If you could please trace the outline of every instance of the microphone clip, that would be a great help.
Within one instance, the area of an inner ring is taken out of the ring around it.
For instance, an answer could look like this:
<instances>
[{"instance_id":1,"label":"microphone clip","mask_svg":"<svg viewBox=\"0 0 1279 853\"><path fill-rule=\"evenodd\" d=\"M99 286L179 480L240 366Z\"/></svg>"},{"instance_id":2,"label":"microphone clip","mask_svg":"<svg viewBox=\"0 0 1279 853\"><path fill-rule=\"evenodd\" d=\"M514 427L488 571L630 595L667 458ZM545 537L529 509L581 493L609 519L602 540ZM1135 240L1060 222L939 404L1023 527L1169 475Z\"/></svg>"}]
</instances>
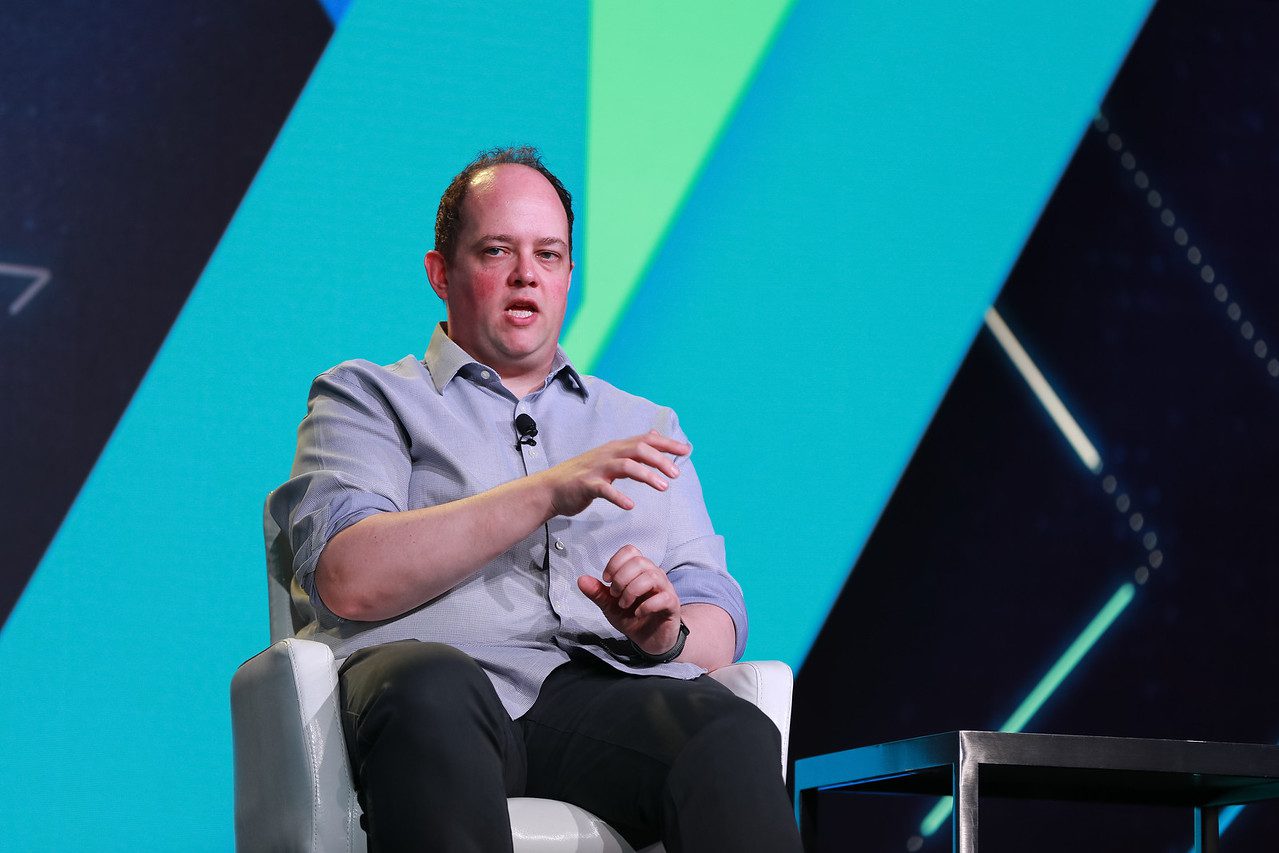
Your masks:
<instances>
[{"instance_id":1,"label":"microphone clip","mask_svg":"<svg viewBox=\"0 0 1279 853\"><path fill-rule=\"evenodd\" d=\"M518 433L518 437L516 446L517 451L522 451L523 446L535 446L537 443L534 438L538 433L538 429L536 423L532 417L524 413L522 413L515 418L514 425Z\"/></svg>"}]
</instances>

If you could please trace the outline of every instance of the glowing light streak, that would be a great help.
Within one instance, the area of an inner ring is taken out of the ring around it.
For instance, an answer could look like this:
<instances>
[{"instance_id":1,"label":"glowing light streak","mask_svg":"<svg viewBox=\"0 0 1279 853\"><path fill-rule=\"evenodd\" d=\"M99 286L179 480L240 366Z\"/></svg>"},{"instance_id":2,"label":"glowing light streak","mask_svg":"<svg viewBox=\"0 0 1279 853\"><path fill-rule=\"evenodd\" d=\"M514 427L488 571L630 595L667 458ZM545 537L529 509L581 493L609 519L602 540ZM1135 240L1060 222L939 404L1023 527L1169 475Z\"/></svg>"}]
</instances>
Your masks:
<instances>
[{"instance_id":1,"label":"glowing light streak","mask_svg":"<svg viewBox=\"0 0 1279 853\"><path fill-rule=\"evenodd\" d=\"M1124 583L1058 659L999 730L1005 732L1017 732L1023 729L1135 597L1136 588L1133 583ZM926 837L936 832L949 816L953 807L953 798L946 797L941 799L922 821L920 827L921 834Z\"/></svg>"},{"instance_id":2,"label":"glowing light streak","mask_svg":"<svg viewBox=\"0 0 1279 853\"><path fill-rule=\"evenodd\" d=\"M985 324L989 328L1059 429L1083 462L1094 473L1100 473L1102 466L1100 455L1056 394L993 306L985 313Z\"/></svg>"}]
</instances>

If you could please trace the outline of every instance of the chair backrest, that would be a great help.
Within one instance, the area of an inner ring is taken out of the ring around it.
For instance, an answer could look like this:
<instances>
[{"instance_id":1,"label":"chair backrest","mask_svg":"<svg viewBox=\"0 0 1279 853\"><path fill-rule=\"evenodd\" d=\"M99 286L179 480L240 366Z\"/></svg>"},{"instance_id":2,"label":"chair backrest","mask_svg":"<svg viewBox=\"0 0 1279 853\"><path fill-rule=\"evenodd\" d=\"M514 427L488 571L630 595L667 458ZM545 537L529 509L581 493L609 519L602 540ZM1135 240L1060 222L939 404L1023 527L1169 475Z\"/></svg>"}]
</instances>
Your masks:
<instances>
[{"instance_id":1,"label":"chair backrest","mask_svg":"<svg viewBox=\"0 0 1279 853\"><path fill-rule=\"evenodd\" d=\"M272 501L269 493L264 506L264 534L267 570L270 641L274 643L282 639L295 636L301 629L315 620L315 614L308 595L297 583L293 573L293 552L285 529L288 519L277 519L271 514Z\"/></svg>"}]
</instances>

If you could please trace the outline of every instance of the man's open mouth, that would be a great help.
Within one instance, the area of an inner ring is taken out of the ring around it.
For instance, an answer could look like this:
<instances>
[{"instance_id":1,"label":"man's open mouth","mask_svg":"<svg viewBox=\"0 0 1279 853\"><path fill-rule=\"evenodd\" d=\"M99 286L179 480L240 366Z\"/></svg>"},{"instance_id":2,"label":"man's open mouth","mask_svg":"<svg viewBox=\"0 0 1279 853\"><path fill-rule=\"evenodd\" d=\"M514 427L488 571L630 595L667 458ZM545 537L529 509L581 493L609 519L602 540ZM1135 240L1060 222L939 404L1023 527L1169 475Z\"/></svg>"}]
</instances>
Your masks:
<instances>
[{"instance_id":1,"label":"man's open mouth","mask_svg":"<svg viewBox=\"0 0 1279 853\"><path fill-rule=\"evenodd\" d=\"M505 312L509 315L518 319L525 319L530 317L537 312L537 305L527 302L516 302L506 307Z\"/></svg>"}]
</instances>

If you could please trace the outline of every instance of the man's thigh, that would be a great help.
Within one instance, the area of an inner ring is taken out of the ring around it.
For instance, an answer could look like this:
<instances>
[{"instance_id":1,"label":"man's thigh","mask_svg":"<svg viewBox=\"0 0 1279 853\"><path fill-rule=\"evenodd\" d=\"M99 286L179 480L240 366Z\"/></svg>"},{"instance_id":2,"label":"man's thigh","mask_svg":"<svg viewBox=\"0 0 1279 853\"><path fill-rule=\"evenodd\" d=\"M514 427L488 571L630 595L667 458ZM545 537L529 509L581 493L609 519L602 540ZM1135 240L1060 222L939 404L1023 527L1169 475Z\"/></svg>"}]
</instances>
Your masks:
<instances>
[{"instance_id":1,"label":"man's thigh","mask_svg":"<svg viewBox=\"0 0 1279 853\"><path fill-rule=\"evenodd\" d=\"M464 653L443 644L405 640L359 650L346 660L339 674L344 734L360 793L380 782L383 789L400 787L420 791L425 780L457 786L459 778L475 779L473 784L492 789L498 799L523 793L524 755L520 732L506 712L481 666ZM368 779L366 769L383 778Z\"/></svg>"},{"instance_id":2,"label":"man's thigh","mask_svg":"<svg viewBox=\"0 0 1279 853\"><path fill-rule=\"evenodd\" d=\"M574 660L553 672L532 709L518 721L524 733L528 766L527 795L572 801L605 819L633 842L653 841L666 807L673 766L682 762L680 775L715 774L719 762L706 759L717 752L742 748L772 756L771 770L780 778L780 735L761 711L706 675L691 681L655 676L630 676L591 660Z\"/></svg>"}]
</instances>

